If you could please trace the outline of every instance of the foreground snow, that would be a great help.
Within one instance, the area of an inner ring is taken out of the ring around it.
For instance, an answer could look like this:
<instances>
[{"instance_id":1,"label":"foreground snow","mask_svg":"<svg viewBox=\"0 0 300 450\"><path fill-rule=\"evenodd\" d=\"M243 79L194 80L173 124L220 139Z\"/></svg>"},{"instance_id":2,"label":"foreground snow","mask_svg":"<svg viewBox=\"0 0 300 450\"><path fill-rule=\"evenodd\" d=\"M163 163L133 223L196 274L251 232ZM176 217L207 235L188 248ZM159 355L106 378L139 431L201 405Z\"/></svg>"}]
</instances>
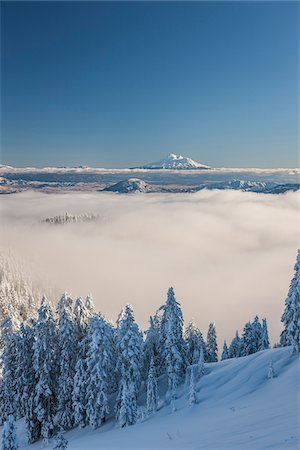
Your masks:
<instances>
[{"instance_id":1,"label":"foreground snow","mask_svg":"<svg viewBox=\"0 0 300 450\"><path fill-rule=\"evenodd\" d=\"M77 429L64 434L69 442L68 448L82 450L105 449L105 450L138 449L159 450L164 449L197 450L221 450L226 449L235 450L296 449L300 448L299 423L299 379L300 373L299 356L290 354L291 349L287 347L262 351L249 356L206 365L207 373L197 384L197 396L198 404L191 407L188 406L188 388L183 386L179 389L176 404L177 411L171 414L171 406L163 404L157 413L134 426L123 429L118 429L113 419L109 421L95 432L88 427L82 430ZM42 442L27 446L23 421L18 422L20 448L35 450L45 448ZM270 359L273 363L276 377L271 379L267 378ZM160 382L160 391L162 399L165 385L163 378ZM55 442L50 442L46 448L53 448ZM141 397L141 404L145 400Z\"/></svg>"}]
</instances>

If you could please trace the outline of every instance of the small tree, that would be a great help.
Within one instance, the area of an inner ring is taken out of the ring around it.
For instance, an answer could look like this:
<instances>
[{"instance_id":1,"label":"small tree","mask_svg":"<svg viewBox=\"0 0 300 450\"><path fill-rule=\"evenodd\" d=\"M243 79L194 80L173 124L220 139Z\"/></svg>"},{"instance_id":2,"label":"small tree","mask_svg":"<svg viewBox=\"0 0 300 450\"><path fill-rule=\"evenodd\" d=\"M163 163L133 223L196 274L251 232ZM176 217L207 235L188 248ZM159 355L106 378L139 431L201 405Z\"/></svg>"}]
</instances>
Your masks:
<instances>
[{"instance_id":1,"label":"small tree","mask_svg":"<svg viewBox=\"0 0 300 450\"><path fill-rule=\"evenodd\" d=\"M273 363L273 362L274 361L270 360L268 370L267 378L269 379L274 378L275 374Z\"/></svg>"},{"instance_id":2,"label":"small tree","mask_svg":"<svg viewBox=\"0 0 300 450\"><path fill-rule=\"evenodd\" d=\"M158 400L158 392L156 374L153 357L152 357L148 374L147 385L147 412L150 414L156 412L157 408Z\"/></svg>"},{"instance_id":3,"label":"small tree","mask_svg":"<svg viewBox=\"0 0 300 450\"><path fill-rule=\"evenodd\" d=\"M64 432L60 430L55 438L55 447L53 447L53 450L66 450L68 446L68 442L64 436Z\"/></svg>"},{"instance_id":4,"label":"small tree","mask_svg":"<svg viewBox=\"0 0 300 450\"><path fill-rule=\"evenodd\" d=\"M222 354L221 359L222 360L228 359L229 357L229 353L226 341L224 341Z\"/></svg>"},{"instance_id":5,"label":"small tree","mask_svg":"<svg viewBox=\"0 0 300 450\"><path fill-rule=\"evenodd\" d=\"M195 405L197 401L196 396L195 386L194 377L194 366L191 366L190 382L189 391L189 406Z\"/></svg>"},{"instance_id":6,"label":"small tree","mask_svg":"<svg viewBox=\"0 0 300 450\"><path fill-rule=\"evenodd\" d=\"M200 354L198 364L198 374L200 378L205 373L204 358L204 353L203 349L200 349Z\"/></svg>"},{"instance_id":7,"label":"small tree","mask_svg":"<svg viewBox=\"0 0 300 450\"><path fill-rule=\"evenodd\" d=\"M261 337L261 341L260 350L262 350L269 349L270 347L268 332L266 319L263 319L262 322Z\"/></svg>"},{"instance_id":8,"label":"small tree","mask_svg":"<svg viewBox=\"0 0 300 450\"><path fill-rule=\"evenodd\" d=\"M17 450L18 448L18 443L17 439L16 430L15 420L13 415L9 415L7 419L4 424L2 436L2 450Z\"/></svg>"}]
</instances>

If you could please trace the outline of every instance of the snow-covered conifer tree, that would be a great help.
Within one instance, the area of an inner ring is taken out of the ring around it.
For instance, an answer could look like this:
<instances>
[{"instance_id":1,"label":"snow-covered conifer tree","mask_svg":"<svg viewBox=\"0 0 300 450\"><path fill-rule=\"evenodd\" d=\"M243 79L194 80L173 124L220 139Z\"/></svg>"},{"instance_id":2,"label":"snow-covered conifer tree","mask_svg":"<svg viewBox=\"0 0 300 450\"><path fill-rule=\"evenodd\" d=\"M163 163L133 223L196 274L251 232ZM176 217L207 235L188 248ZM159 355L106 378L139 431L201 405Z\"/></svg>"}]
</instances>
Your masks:
<instances>
[{"instance_id":1,"label":"snow-covered conifer tree","mask_svg":"<svg viewBox=\"0 0 300 450\"><path fill-rule=\"evenodd\" d=\"M41 435L47 443L49 437L53 434L54 424L54 417L56 413L56 403L57 399L56 395L57 381L57 338L56 325L51 308L44 296L38 311L38 318L35 327L35 341L33 347L34 348L33 363L36 381L34 402L35 406L35 412L41 425Z\"/></svg>"},{"instance_id":2,"label":"snow-covered conifer tree","mask_svg":"<svg viewBox=\"0 0 300 450\"><path fill-rule=\"evenodd\" d=\"M78 353L75 368L73 391L72 397L75 423L78 426L82 427L86 426L88 422L86 410L87 398L86 392L88 383L87 368L87 354L89 342L87 334L87 326L89 318L89 313L81 298L77 298L74 307L74 318L76 330L76 338Z\"/></svg>"},{"instance_id":3,"label":"snow-covered conifer tree","mask_svg":"<svg viewBox=\"0 0 300 450\"><path fill-rule=\"evenodd\" d=\"M68 442L66 438L64 437L64 433L63 431L59 431L56 436L55 439L55 447L53 447L53 450L66 450L68 446Z\"/></svg>"},{"instance_id":4,"label":"snow-covered conifer tree","mask_svg":"<svg viewBox=\"0 0 300 450\"><path fill-rule=\"evenodd\" d=\"M158 390L157 383L155 366L153 357L152 357L148 373L147 384L147 412L150 414L156 412L158 404Z\"/></svg>"},{"instance_id":5,"label":"snow-covered conifer tree","mask_svg":"<svg viewBox=\"0 0 300 450\"><path fill-rule=\"evenodd\" d=\"M168 380L168 384L169 392L171 395L172 400L174 400L177 387L180 381L184 376L187 364L185 343L183 337L183 317L180 305L176 300L173 288L171 287L168 291L166 303L163 307L164 311L162 321L163 345L163 352L165 360L165 364Z\"/></svg>"},{"instance_id":6,"label":"snow-covered conifer tree","mask_svg":"<svg viewBox=\"0 0 300 450\"><path fill-rule=\"evenodd\" d=\"M288 345L292 345L294 351L300 352L300 250L298 250L297 258L296 263L294 267L295 273L293 278L290 284L288 295L285 301L285 309L281 319L284 325L284 330L281 335L281 345L285 346Z\"/></svg>"},{"instance_id":7,"label":"snow-covered conifer tree","mask_svg":"<svg viewBox=\"0 0 300 450\"><path fill-rule=\"evenodd\" d=\"M229 353L226 341L225 339L223 346L223 350L222 353L221 360L224 360L229 358Z\"/></svg>"},{"instance_id":8,"label":"snow-covered conifer tree","mask_svg":"<svg viewBox=\"0 0 300 450\"><path fill-rule=\"evenodd\" d=\"M2 450L17 450L18 448L18 442L17 438L15 420L13 415L9 415L7 419L4 424L2 435Z\"/></svg>"},{"instance_id":9,"label":"snow-covered conifer tree","mask_svg":"<svg viewBox=\"0 0 300 450\"><path fill-rule=\"evenodd\" d=\"M251 325L252 327L252 344L254 352L254 353L260 350L261 350L262 342L262 327L260 322L258 316L255 316L254 320Z\"/></svg>"},{"instance_id":10,"label":"snow-covered conifer tree","mask_svg":"<svg viewBox=\"0 0 300 450\"><path fill-rule=\"evenodd\" d=\"M65 293L61 298L58 304L57 313L58 311L58 350L59 354L58 381L57 390L58 388L57 405L57 420L61 427L65 430L71 429L74 425L74 415L72 398L74 383L75 367L77 358L78 350L76 339L77 335L75 322L73 320L72 300L69 295Z\"/></svg>"},{"instance_id":11,"label":"snow-covered conifer tree","mask_svg":"<svg viewBox=\"0 0 300 450\"><path fill-rule=\"evenodd\" d=\"M121 381L121 389L120 402L120 406L117 412L117 419L119 424L121 428L135 424L137 420L138 412L136 396L136 388L135 383L131 380L124 378Z\"/></svg>"},{"instance_id":12,"label":"snow-covered conifer tree","mask_svg":"<svg viewBox=\"0 0 300 450\"><path fill-rule=\"evenodd\" d=\"M218 349L217 346L216 329L214 324L210 323L207 335L207 362L217 362L218 359L217 354Z\"/></svg>"},{"instance_id":13,"label":"snow-covered conifer tree","mask_svg":"<svg viewBox=\"0 0 300 450\"><path fill-rule=\"evenodd\" d=\"M253 328L251 323L247 322L244 327L243 331L242 340L242 347L241 356L246 356L255 353L257 350L256 344L253 335Z\"/></svg>"},{"instance_id":14,"label":"snow-covered conifer tree","mask_svg":"<svg viewBox=\"0 0 300 450\"><path fill-rule=\"evenodd\" d=\"M148 373L151 361L152 360L155 367L157 368L160 362L159 359L159 353L160 355L159 346L160 342L159 341L159 329L158 322L151 316L149 320L149 327L146 332L146 336L145 341L143 346L144 362L144 369L146 374Z\"/></svg>"},{"instance_id":15,"label":"snow-covered conifer tree","mask_svg":"<svg viewBox=\"0 0 300 450\"><path fill-rule=\"evenodd\" d=\"M231 342L229 349L229 358L233 358L240 357L242 354L242 340L239 335L238 331L236 331L236 335L235 336Z\"/></svg>"},{"instance_id":16,"label":"snow-covered conifer tree","mask_svg":"<svg viewBox=\"0 0 300 450\"><path fill-rule=\"evenodd\" d=\"M190 322L185 331L185 335L184 337L186 345L186 349L187 363L190 365L198 363L200 354L201 347L205 353L206 347L201 331L195 326L193 322Z\"/></svg>"},{"instance_id":17,"label":"snow-covered conifer tree","mask_svg":"<svg viewBox=\"0 0 300 450\"><path fill-rule=\"evenodd\" d=\"M273 363L273 362L274 361L270 360L268 368L268 372L267 377L269 379L274 378L275 374Z\"/></svg>"},{"instance_id":18,"label":"snow-covered conifer tree","mask_svg":"<svg viewBox=\"0 0 300 450\"><path fill-rule=\"evenodd\" d=\"M195 386L194 373L194 366L191 366L190 380L189 389L189 406L190 406L194 405L197 401L196 394Z\"/></svg>"},{"instance_id":19,"label":"snow-covered conifer tree","mask_svg":"<svg viewBox=\"0 0 300 450\"><path fill-rule=\"evenodd\" d=\"M263 319L262 322L261 337L261 341L259 350L263 350L271 348L270 347L268 332L266 319Z\"/></svg>"},{"instance_id":20,"label":"snow-covered conifer tree","mask_svg":"<svg viewBox=\"0 0 300 450\"><path fill-rule=\"evenodd\" d=\"M109 381L111 373L113 373L113 358L111 336L109 332L110 325L99 315L95 315L91 317L88 327L89 339L89 345L87 359L87 371L89 375L87 389L87 414L89 423L94 429L101 425L105 420L109 412L108 402L109 386Z\"/></svg>"},{"instance_id":21,"label":"snow-covered conifer tree","mask_svg":"<svg viewBox=\"0 0 300 450\"><path fill-rule=\"evenodd\" d=\"M200 350L200 354L198 364L197 363L198 369L198 376L200 377L205 374L204 357L204 352L202 347Z\"/></svg>"},{"instance_id":22,"label":"snow-covered conifer tree","mask_svg":"<svg viewBox=\"0 0 300 450\"><path fill-rule=\"evenodd\" d=\"M17 354L17 367L18 369L16 375L19 384L18 395L18 400L22 414L24 416L27 429L28 442L32 443L38 440L41 435L41 425L35 411L35 396L36 382L35 373L33 365L33 359L34 351L33 347L35 339L35 322L31 321L30 325L25 326L21 323L20 330L20 339Z\"/></svg>"},{"instance_id":23,"label":"snow-covered conifer tree","mask_svg":"<svg viewBox=\"0 0 300 450\"><path fill-rule=\"evenodd\" d=\"M11 317L7 316L3 321L1 327L1 331L3 350L1 355L2 377L2 402L1 409L2 423L10 415L15 415L17 410L17 406L16 402L17 398L17 390L16 367L16 337Z\"/></svg>"},{"instance_id":24,"label":"snow-covered conifer tree","mask_svg":"<svg viewBox=\"0 0 300 450\"><path fill-rule=\"evenodd\" d=\"M118 395L116 403L116 411L117 419L121 426L132 425L137 416L136 398L141 383L142 361L142 335L134 319L133 311L130 305L127 305L121 313L118 319L117 346L117 363L116 367L118 371L120 382ZM132 401L132 410L128 411L128 404ZM128 417L128 422L124 423L124 418Z\"/></svg>"},{"instance_id":25,"label":"snow-covered conifer tree","mask_svg":"<svg viewBox=\"0 0 300 450\"><path fill-rule=\"evenodd\" d=\"M95 307L93 301L93 299L91 295L89 295L86 297L85 306L89 316L91 317L92 316L95 314Z\"/></svg>"}]
</instances>

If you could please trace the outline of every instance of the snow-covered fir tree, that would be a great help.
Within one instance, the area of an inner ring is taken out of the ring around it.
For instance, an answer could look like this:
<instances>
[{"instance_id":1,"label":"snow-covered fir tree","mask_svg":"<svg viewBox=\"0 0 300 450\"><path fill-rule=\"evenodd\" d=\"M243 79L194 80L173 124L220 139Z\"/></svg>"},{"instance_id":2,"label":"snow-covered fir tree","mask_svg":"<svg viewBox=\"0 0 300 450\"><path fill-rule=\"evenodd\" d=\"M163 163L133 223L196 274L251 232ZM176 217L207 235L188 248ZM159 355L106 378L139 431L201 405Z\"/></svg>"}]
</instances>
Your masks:
<instances>
[{"instance_id":1,"label":"snow-covered fir tree","mask_svg":"<svg viewBox=\"0 0 300 450\"><path fill-rule=\"evenodd\" d=\"M201 331L197 328L193 322L190 322L185 331L184 337L186 345L186 349L187 363L190 365L198 363L200 355L201 347L205 354L206 346Z\"/></svg>"},{"instance_id":2,"label":"snow-covered fir tree","mask_svg":"<svg viewBox=\"0 0 300 450\"><path fill-rule=\"evenodd\" d=\"M163 337L163 353L165 361L165 365L168 381L169 394L171 395L171 399L174 400L177 387L184 376L187 365L186 358L186 352L185 343L183 337L183 317L180 305L176 300L173 288L172 287L168 290L166 303L163 307L162 329Z\"/></svg>"},{"instance_id":3,"label":"snow-covered fir tree","mask_svg":"<svg viewBox=\"0 0 300 450\"><path fill-rule=\"evenodd\" d=\"M63 431L59 431L56 436L55 439L55 445L53 448L53 450L66 450L68 447L68 442L66 438L64 437L64 433Z\"/></svg>"},{"instance_id":4,"label":"snow-covered fir tree","mask_svg":"<svg viewBox=\"0 0 300 450\"><path fill-rule=\"evenodd\" d=\"M141 384L142 372L142 364L143 360L142 355L142 335L135 321L133 311L131 305L126 305L119 316L118 320L117 341L117 346L116 350L117 356L117 363L116 367L119 375L119 389L116 404L116 413L117 419L121 427L131 425L135 422L137 415L137 407L136 401L139 388Z\"/></svg>"},{"instance_id":5,"label":"snow-covered fir tree","mask_svg":"<svg viewBox=\"0 0 300 450\"><path fill-rule=\"evenodd\" d=\"M217 362L218 360L217 352L218 352L217 342L216 333L216 329L214 324L210 322L207 337L207 362Z\"/></svg>"},{"instance_id":6,"label":"snow-covered fir tree","mask_svg":"<svg viewBox=\"0 0 300 450\"><path fill-rule=\"evenodd\" d=\"M48 438L52 436L54 428L54 418L56 413L57 397L57 336L56 323L50 306L45 297L43 297L38 312L38 317L35 328L35 341L33 346L34 350L33 361L33 365L35 372L36 383L34 403L35 405L35 412L41 425L41 435L47 443Z\"/></svg>"},{"instance_id":7,"label":"snow-covered fir tree","mask_svg":"<svg viewBox=\"0 0 300 450\"><path fill-rule=\"evenodd\" d=\"M283 314L281 320L284 326L284 330L281 335L281 345L284 346L289 345L293 346L294 351L300 352L300 249L298 252L295 266L294 267L295 273L290 284L288 295L285 301L285 309Z\"/></svg>"},{"instance_id":8,"label":"snow-covered fir tree","mask_svg":"<svg viewBox=\"0 0 300 450\"><path fill-rule=\"evenodd\" d=\"M244 327L242 337L242 347L241 356L246 356L255 353L257 350L253 336L253 328L251 323L247 322Z\"/></svg>"},{"instance_id":9,"label":"snow-covered fir tree","mask_svg":"<svg viewBox=\"0 0 300 450\"><path fill-rule=\"evenodd\" d=\"M251 325L252 325L252 333L253 347L255 351L256 352L260 350L262 346L262 327L258 316L256 315Z\"/></svg>"},{"instance_id":10,"label":"snow-covered fir tree","mask_svg":"<svg viewBox=\"0 0 300 450\"><path fill-rule=\"evenodd\" d=\"M2 438L2 450L16 450L19 448L18 443L17 437L16 430L15 420L13 415L9 415L6 420L3 427Z\"/></svg>"},{"instance_id":11,"label":"snow-covered fir tree","mask_svg":"<svg viewBox=\"0 0 300 450\"><path fill-rule=\"evenodd\" d=\"M190 378L189 389L189 406L195 405L197 401L196 394L195 386L195 382L194 367L196 366L191 366Z\"/></svg>"},{"instance_id":12,"label":"snow-covered fir tree","mask_svg":"<svg viewBox=\"0 0 300 450\"><path fill-rule=\"evenodd\" d=\"M74 425L74 415L72 397L74 384L75 368L77 358L78 350L76 338L76 327L73 320L72 299L66 292L61 298L58 304L57 310L58 316L58 358L59 358L57 387L58 392L57 399L57 420L61 427L65 430L71 429Z\"/></svg>"},{"instance_id":13,"label":"snow-covered fir tree","mask_svg":"<svg viewBox=\"0 0 300 450\"><path fill-rule=\"evenodd\" d=\"M74 317L76 332L77 349L78 349L77 359L75 367L75 371L73 389L72 398L74 414L74 420L76 425L82 427L86 426L88 422L86 409L87 399L87 393L86 395L88 381L87 370L87 355L89 342L87 334L87 326L90 315L81 298L77 298L74 307Z\"/></svg>"},{"instance_id":14,"label":"snow-covered fir tree","mask_svg":"<svg viewBox=\"0 0 300 450\"><path fill-rule=\"evenodd\" d=\"M267 377L269 379L274 378L275 374L273 363L273 362L274 361L270 360L268 368L268 372Z\"/></svg>"},{"instance_id":15,"label":"snow-covered fir tree","mask_svg":"<svg viewBox=\"0 0 300 450\"><path fill-rule=\"evenodd\" d=\"M201 377L205 373L204 356L204 351L202 347L200 350L200 352L199 359L197 364L198 368L198 376Z\"/></svg>"},{"instance_id":16,"label":"snow-covered fir tree","mask_svg":"<svg viewBox=\"0 0 300 450\"><path fill-rule=\"evenodd\" d=\"M143 347L144 361L144 365L143 363L145 374L147 374L149 370L151 361L153 360L153 363L157 371L161 365L160 356L160 331L158 317L155 315L153 319L152 315L149 320L149 327L146 332L146 336Z\"/></svg>"},{"instance_id":17,"label":"snow-covered fir tree","mask_svg":"<svg viewBox=\"0 0 300 450\"><path fill-rule=\"evenodd\" d=\"M110 326L100 315L93 315L90 320L88 327L89 341L89 345L87 357L87 372L88 376L87 391L87 414L89 423L94 429L100 426L105 420L109 412L108 399L110 382L109 384L110 375L113 371L114 367L113 362L113 356Z\"/></svg>"},{"instance_id":18,"label":"snow-covered fir tree","mask_svg":"<svg viewBox=\"0 0 300 450\"><path fill-rule=\"evenodd\" d=\"M86 298L85 302L85 306L89 317L92 317L95 313L95 308L92 296L90 293Z\"/></svg>"},{"instance_id":19,"label":"snow-covered fir tree","mask_svg":"<svg viewBox=\"0 0 300 450\"><path fill-rule=\"evenodd\" d=\"M268 332L267 323L266 319L264 319L262 320L261 339L260 346L259 350L263 350L271 348L270 347Z\"/></svg>"},{"instance_id":20,"label":"snow-covered fir tree","mask_svg":"<svg viewBox=\"0 0 300 450\"><path fill-rule=\"evenodd\" d=\"M232 358L240 357L242 354L242 340L239 335L238 331L236 331L236 335L235 336L231 342L229 349L229 357Z\"/></svg>"},{"instance_id":21,"label":"snow-covered fir tree","mask_svg":"<svg viewBox=\"0 0 300 450\"><path fill-rule=\"evenodd\" d=\"M223 346L223 349L221 357L221 360L225 360L229 358L229 352L226 341L225 339Z\"/></svg>"},{"instance_id":22,"label":"snow-covered fir tree","mask_svg":"<svg viewBox=\"0 0 300 450\"><path fill-rule=\"evenodd\" d=\"M150 414L155 413L157 409L158 405L158 390L156 374L155 366L153 357L152 357L148 373L147 382L147 401L146 399L147 407L147 413Z\"/></svg>"},{"instance_id":23,"label":"snow-covered fir tree","mask_svg":"<svg viewBox=\"0 0 300 450\"><path fill-rule=\"evenodd\" d=\"M16 363L17 354L16 349L16 336L12 320L10 316L7 316L3 321L1 327L1 333L3 346L3 350L1 356L2 377L1 392L2 399L1 410L1 420L2 422L7 419L9 415L16 415L17 407L17 383L16 372L17 368Z\"/></svg>"},{"instance_id":24,"label":"snow-covered fir tree","mask_svg":"<svg viewBox=\"0 0 300 450\"><path fill-rule=\"evenodd\" d=\"M117 411L117 418L119 425L121 428L133 425L136 423L138 415L138 411L136 395L136 388L135 383L131 380L125 377L121 380L120 389L120 394L119 407Z\"/></svg>"},{"instance_id":25,"label":"snow-covered fir tree","mask_svg":"<svg viewBox=\"0 0 300 450\"><path fill-rule=\"evenodd\" d=\"M25 326L21 324L20 332L22 337L22 344L19 350L19 354L18 363L19 373L18 377L22 386L22 390L20 392L20 402L25 419L27 431L28 442L32 443L38 440L41 435L41 424L37 416L35 409L35 401L36 377L33 363L34 355L35 329L35 322L32 320L30 325Z\"/></svg>"}]
</instances>

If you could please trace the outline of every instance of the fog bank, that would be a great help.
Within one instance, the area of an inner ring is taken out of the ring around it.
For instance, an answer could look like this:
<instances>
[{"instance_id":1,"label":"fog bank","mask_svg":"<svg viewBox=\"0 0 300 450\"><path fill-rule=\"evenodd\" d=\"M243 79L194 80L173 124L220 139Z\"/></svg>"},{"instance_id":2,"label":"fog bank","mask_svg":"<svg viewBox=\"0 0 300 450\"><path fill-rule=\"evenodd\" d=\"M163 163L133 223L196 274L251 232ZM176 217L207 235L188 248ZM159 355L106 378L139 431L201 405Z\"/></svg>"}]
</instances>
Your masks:
<instances>
[{"instance_id":1,"label":"fog bank","mask_svg":"<svg viewBox=\"0 0 300 450\"><path fill-rule=\"evenodd\" d=\"M115 320L120 309L127 302L132 303L139 324L146 328L148 318L165 300L166 290L172 285L182 306L186 324L192 317L205 335L209 322L215 321L220 347L224 338L231 340L236 328L240 328L257 313L261 317L267 317L272 341L277 341L281 328L280 321L298 247L297 236L299 229L298 213L300 193L292 192L282 195L263 195L234 191L203 191L193 194L122 195L107 193L78 193L54 195L30 192L1 196L1 247L6 250L11 249L25 259L33 262L39 275L50 281L57 294L66 290L75 297L92 293L97 308L109 318ZM99 214L99 219L93 222L56 225L41 224L40 220L50 216L61 214L67 211L73 215L88 212Z\"/></svg>"}]
</instances>

